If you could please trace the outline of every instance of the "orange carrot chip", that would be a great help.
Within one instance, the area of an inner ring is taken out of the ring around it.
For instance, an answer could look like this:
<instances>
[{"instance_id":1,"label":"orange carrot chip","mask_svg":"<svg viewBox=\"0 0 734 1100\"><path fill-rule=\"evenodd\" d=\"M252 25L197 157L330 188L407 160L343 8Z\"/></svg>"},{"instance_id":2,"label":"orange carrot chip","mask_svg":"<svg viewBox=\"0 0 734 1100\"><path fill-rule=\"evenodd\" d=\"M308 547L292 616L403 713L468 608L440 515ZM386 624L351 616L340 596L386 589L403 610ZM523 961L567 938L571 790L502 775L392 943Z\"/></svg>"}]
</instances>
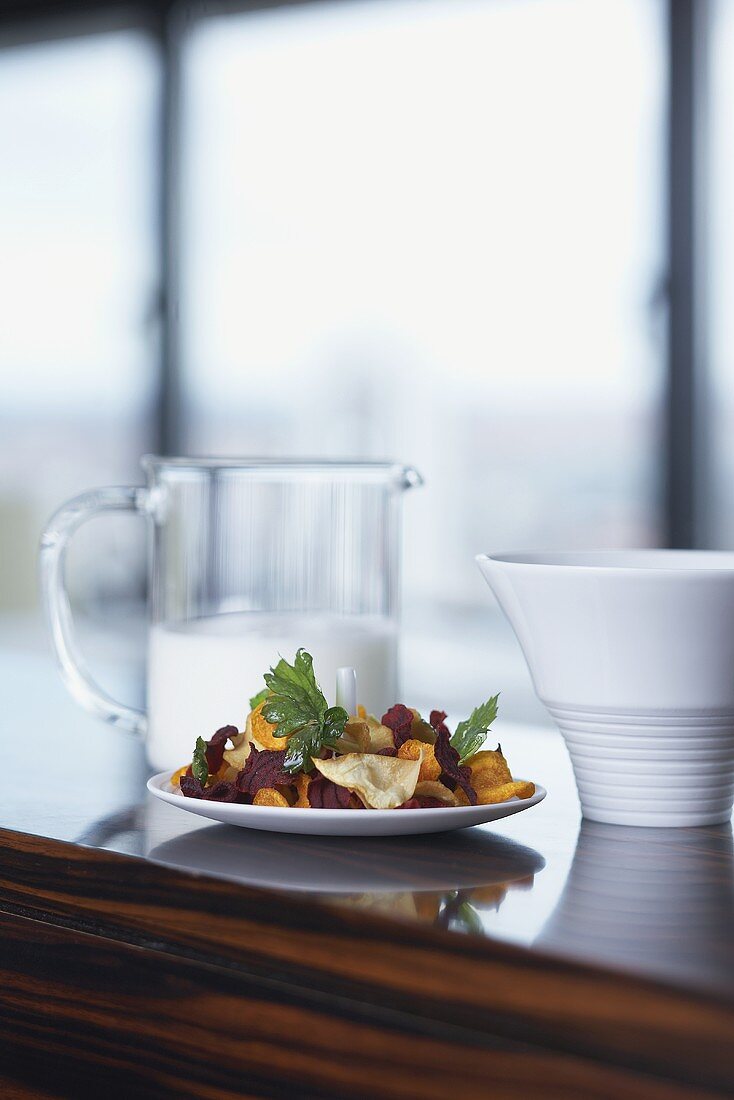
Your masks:
<instances>
[{"instance_id":1,"label":"orange carrot chip","mask_svg":"<svg viewBox=\"0 0 734 1100\"><path fill-rule=\"evenodd\" d=\"M499 750L483 750L470 757L466 762L471 769L472 783L475 789L497 787L512 782L512 776L504 756Z\"/></svg>"},{"instance_id":2,"label":"orange carrot chip","mask_svg":"<svg viewBox=\"0 0 734 1100\"><path fill-rule=\"evenodd\" d=\"M419 781L437 781L441 774L442 768L436 759L433 745L425 743L416 739L408 739L398 749L398 758L409 760L422 760L419 775Z\"/></svg>"},{"instance_id":3,"label":"orange carrot chip","mask_svg":"<svg viewBox=\"0 0 734 1100\"><path fill-rule=\"evenodd\" d=\"M274 732L278 726L267 721L262 713L266 701L262 701L249 715L247 726L253 740L258 748L274 751L281 751L287 747L288 737L275 737Z\"/></svg>"},{"instance_id":4,"label":"orange carrot chip","mask_svg":"<svg viewBox=\"0 0 734 1100\"><path fill-rule=\"evenodd\" d=\"M288 807L289 804L287 800L279 791L274 788L261 788L254 797L252 805L278 807Z\"/></svg>"},{"instance_id":5,"label":"orange carrot chip","mask_svg":"<svg viewBox=\"0 0 734 1100\"><path fill-rule=\"evenodd\" d=\"M527 799L535 793L535 784L518 780L495 787L479 787L477 791L478 805L486 805L504 802L514 797L521 799Z\"/></svg>"},{"instance_id":6,"label":"orange carrot chip","mask_svg":"<svg viewBox=\"0 0 734 1100\"><path fill-rule=\"evenodd\" d=\"M296 778L295 783L297 794L297 799L295 803L295 808L310 808L311 804L308 797L308 790L310 782L310 777L304 773L300 773Z\"/></svg>"}]
</instances>

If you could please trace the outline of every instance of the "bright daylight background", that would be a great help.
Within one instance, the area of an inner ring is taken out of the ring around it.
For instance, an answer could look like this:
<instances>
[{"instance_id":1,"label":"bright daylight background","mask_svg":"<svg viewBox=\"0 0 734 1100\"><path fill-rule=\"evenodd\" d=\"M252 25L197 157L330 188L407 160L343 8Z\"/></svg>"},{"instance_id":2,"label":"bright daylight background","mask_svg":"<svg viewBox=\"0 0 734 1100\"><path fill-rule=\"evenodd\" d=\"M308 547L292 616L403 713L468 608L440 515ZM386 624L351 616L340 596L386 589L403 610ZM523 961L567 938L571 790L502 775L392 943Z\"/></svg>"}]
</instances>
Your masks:
<instances>
[{"instance_id":1,"label":"bright daylight background","mask_svg":"<svg viewBox=\"0 0 734 1100\"><path fill-rule=\"evenodd\" d=\"M661 0L362 0L196 19L188 24L182 71L181 372L186 452L392 457L416 464L427 485L405 499L404 688L410 698L424 698L438 678L448 709L502 689L506 717L539 716L519 654L471 559L480 550L518 547L654 545L662 537L659 462L664 333L664 168L667 96ZM155 210L157 55L141 33L113 32L0 50L0 431L0 637L16 646L40 647L34 557L41 523L64 497L95 484L139 482L138 457L151 446L156 342ZM109 687L136 696L142 685L143 524L103 519L80 534L72 556L71 583L94 666ZM715 16L716 89L727 104L716 113L716 201L722 211L734 171L730 151L734 17L724 3ZM716 261L720 283L711 327L720 346L732 346L723 307L734 275L733 224L728 222ZM719 355L719 383L732 403L725 358ZM722 461L734 466L731 444L721 442Z\"/></svg>"}]
</instances>

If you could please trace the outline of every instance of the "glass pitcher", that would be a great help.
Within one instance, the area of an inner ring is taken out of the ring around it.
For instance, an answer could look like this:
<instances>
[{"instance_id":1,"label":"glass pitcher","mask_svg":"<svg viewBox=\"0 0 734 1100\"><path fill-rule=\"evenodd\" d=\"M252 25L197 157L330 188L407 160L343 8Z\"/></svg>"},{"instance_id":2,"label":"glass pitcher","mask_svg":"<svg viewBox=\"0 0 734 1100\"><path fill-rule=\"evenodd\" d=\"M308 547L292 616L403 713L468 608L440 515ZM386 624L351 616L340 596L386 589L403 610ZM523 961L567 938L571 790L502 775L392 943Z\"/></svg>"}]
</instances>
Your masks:
<instances>
[{"instance_id":1,"label":"glass pitcher","mask_svg":"<svg viewBox=\"0 0 734 1100\"><path fill-rule=\"evenodd\" d=\"M402 490L422 483L415 469L391 462L329 462L168 458L146 456L141 462L148 478L146 487L114 487L90 490L67 503L53 516L41 540L41 566L43 602L62 676L74 699L97 716L124 729L147 734L147 757L156 769L173 768L190 757L195 740L229 723L243 729L250 697L263 688L263 673L282 655L291 662L299 646L311 653L321 687L332 704L337 667L355 667L359 701L378 716L397 699L397 672L400 523ZM149 522L149 594L151 623L148 652L148 714L115 701L92 679L77 648L64 581L65 550L78 525L104 511L135 511Z\"/></svg>"}]
</instances>

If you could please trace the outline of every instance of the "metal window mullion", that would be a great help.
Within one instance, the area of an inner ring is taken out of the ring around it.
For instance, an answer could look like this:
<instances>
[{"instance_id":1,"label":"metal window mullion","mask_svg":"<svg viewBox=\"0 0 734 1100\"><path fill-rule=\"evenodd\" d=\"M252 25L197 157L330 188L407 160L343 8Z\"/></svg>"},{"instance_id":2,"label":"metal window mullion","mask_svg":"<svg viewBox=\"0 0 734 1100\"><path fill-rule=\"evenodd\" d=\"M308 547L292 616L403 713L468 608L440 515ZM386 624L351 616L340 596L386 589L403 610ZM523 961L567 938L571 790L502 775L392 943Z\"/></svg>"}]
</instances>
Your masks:
<instances>
[{"instance_id":1,"label":"metal window mullion","mask_svg":"<svg viewBox=\"0 0 734 1100\"><path fill-rule=\"evenodd\" d=\"M706 159L705 140L705 67L707 13L705 0L669 0L668 9L670 105L668 143L668 240L669 264L668 359L665 447L665 500L667 545L677 548L697 547L707 543L705 507L707 477L705 387L705 336L702 274L704 239L701 222L703 177Z\"/></svg>"},{"instance_id":2,"label":"metal window mullion","mask_svg":"<svg viewBox=\"0 0 734 1100\"><path fill-rule=\"evenodd\" d=\"M176 4L163 4L155 26L155 35L159 51L161 69L158 132L158 194L157 198L159 269L159 337L154 431L158 453L171 456L182 451L181 385L180 370L180 284L179 280L180 260L179 242L180 180L181 49L182 37L181 23Z\"/></svg>"}]
</instances>

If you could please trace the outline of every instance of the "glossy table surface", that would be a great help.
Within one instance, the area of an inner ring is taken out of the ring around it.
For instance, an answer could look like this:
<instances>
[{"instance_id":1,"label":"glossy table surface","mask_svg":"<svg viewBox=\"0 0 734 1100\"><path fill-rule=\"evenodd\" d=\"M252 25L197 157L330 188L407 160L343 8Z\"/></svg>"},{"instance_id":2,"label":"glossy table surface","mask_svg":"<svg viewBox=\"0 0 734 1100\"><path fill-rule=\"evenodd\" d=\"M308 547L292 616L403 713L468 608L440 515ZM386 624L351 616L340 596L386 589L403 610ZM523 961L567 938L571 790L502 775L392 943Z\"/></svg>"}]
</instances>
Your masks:
<instances>
[{"instance_id":1,"label":"glossy table surface","mask_svg":"<svg viewBox=\"0 0 734 1100\"><path fill-rule=\"evenodd\" d=\"M515 774L538 779L550 792L542 804L491 826L422 837L359 839L277 835L206 823L146 794L147 765L142 743L90 719L67 697L48 655L0 631L0 1095L47 1100L103 1095L110 1100L242 1100L243 1096L314 1100L426 1100L542 1097L546 1100L683 1100L734 1096L733 860L731 827L653 832L582 823L566 753L553 728L498 721L495 728ZM101 677L120 698L140 700L140 647L127 684Z\"/></svg>"},{"instance_id":2,"label":"glossy table surface","mask_svg":"<svg viewBox=\"0 0 734 1100\"><path fill-rule=\"evenodd\" d=\"M397 921L435 926L454 936L478 934L570 960L657 978L670 985L734 1000L734 854L731 825L685 830L651 830L606 826L581 820L571 770L559 735L553 729L498 722L495 729L515 773L539 780L550 792L543 804L501 822L455 833L399 838L325 838L272 834L207 823L155 800L144 791L149 770L140 742L83 716L66 696L47 657L5 653L0 668L0 688L15 707L6 706L2 736L4 766L0 770L0 826L5 829L122 853L198 875L212 876L287 895L291 905L316 900Z\"/></svg>"}]
</instances>

